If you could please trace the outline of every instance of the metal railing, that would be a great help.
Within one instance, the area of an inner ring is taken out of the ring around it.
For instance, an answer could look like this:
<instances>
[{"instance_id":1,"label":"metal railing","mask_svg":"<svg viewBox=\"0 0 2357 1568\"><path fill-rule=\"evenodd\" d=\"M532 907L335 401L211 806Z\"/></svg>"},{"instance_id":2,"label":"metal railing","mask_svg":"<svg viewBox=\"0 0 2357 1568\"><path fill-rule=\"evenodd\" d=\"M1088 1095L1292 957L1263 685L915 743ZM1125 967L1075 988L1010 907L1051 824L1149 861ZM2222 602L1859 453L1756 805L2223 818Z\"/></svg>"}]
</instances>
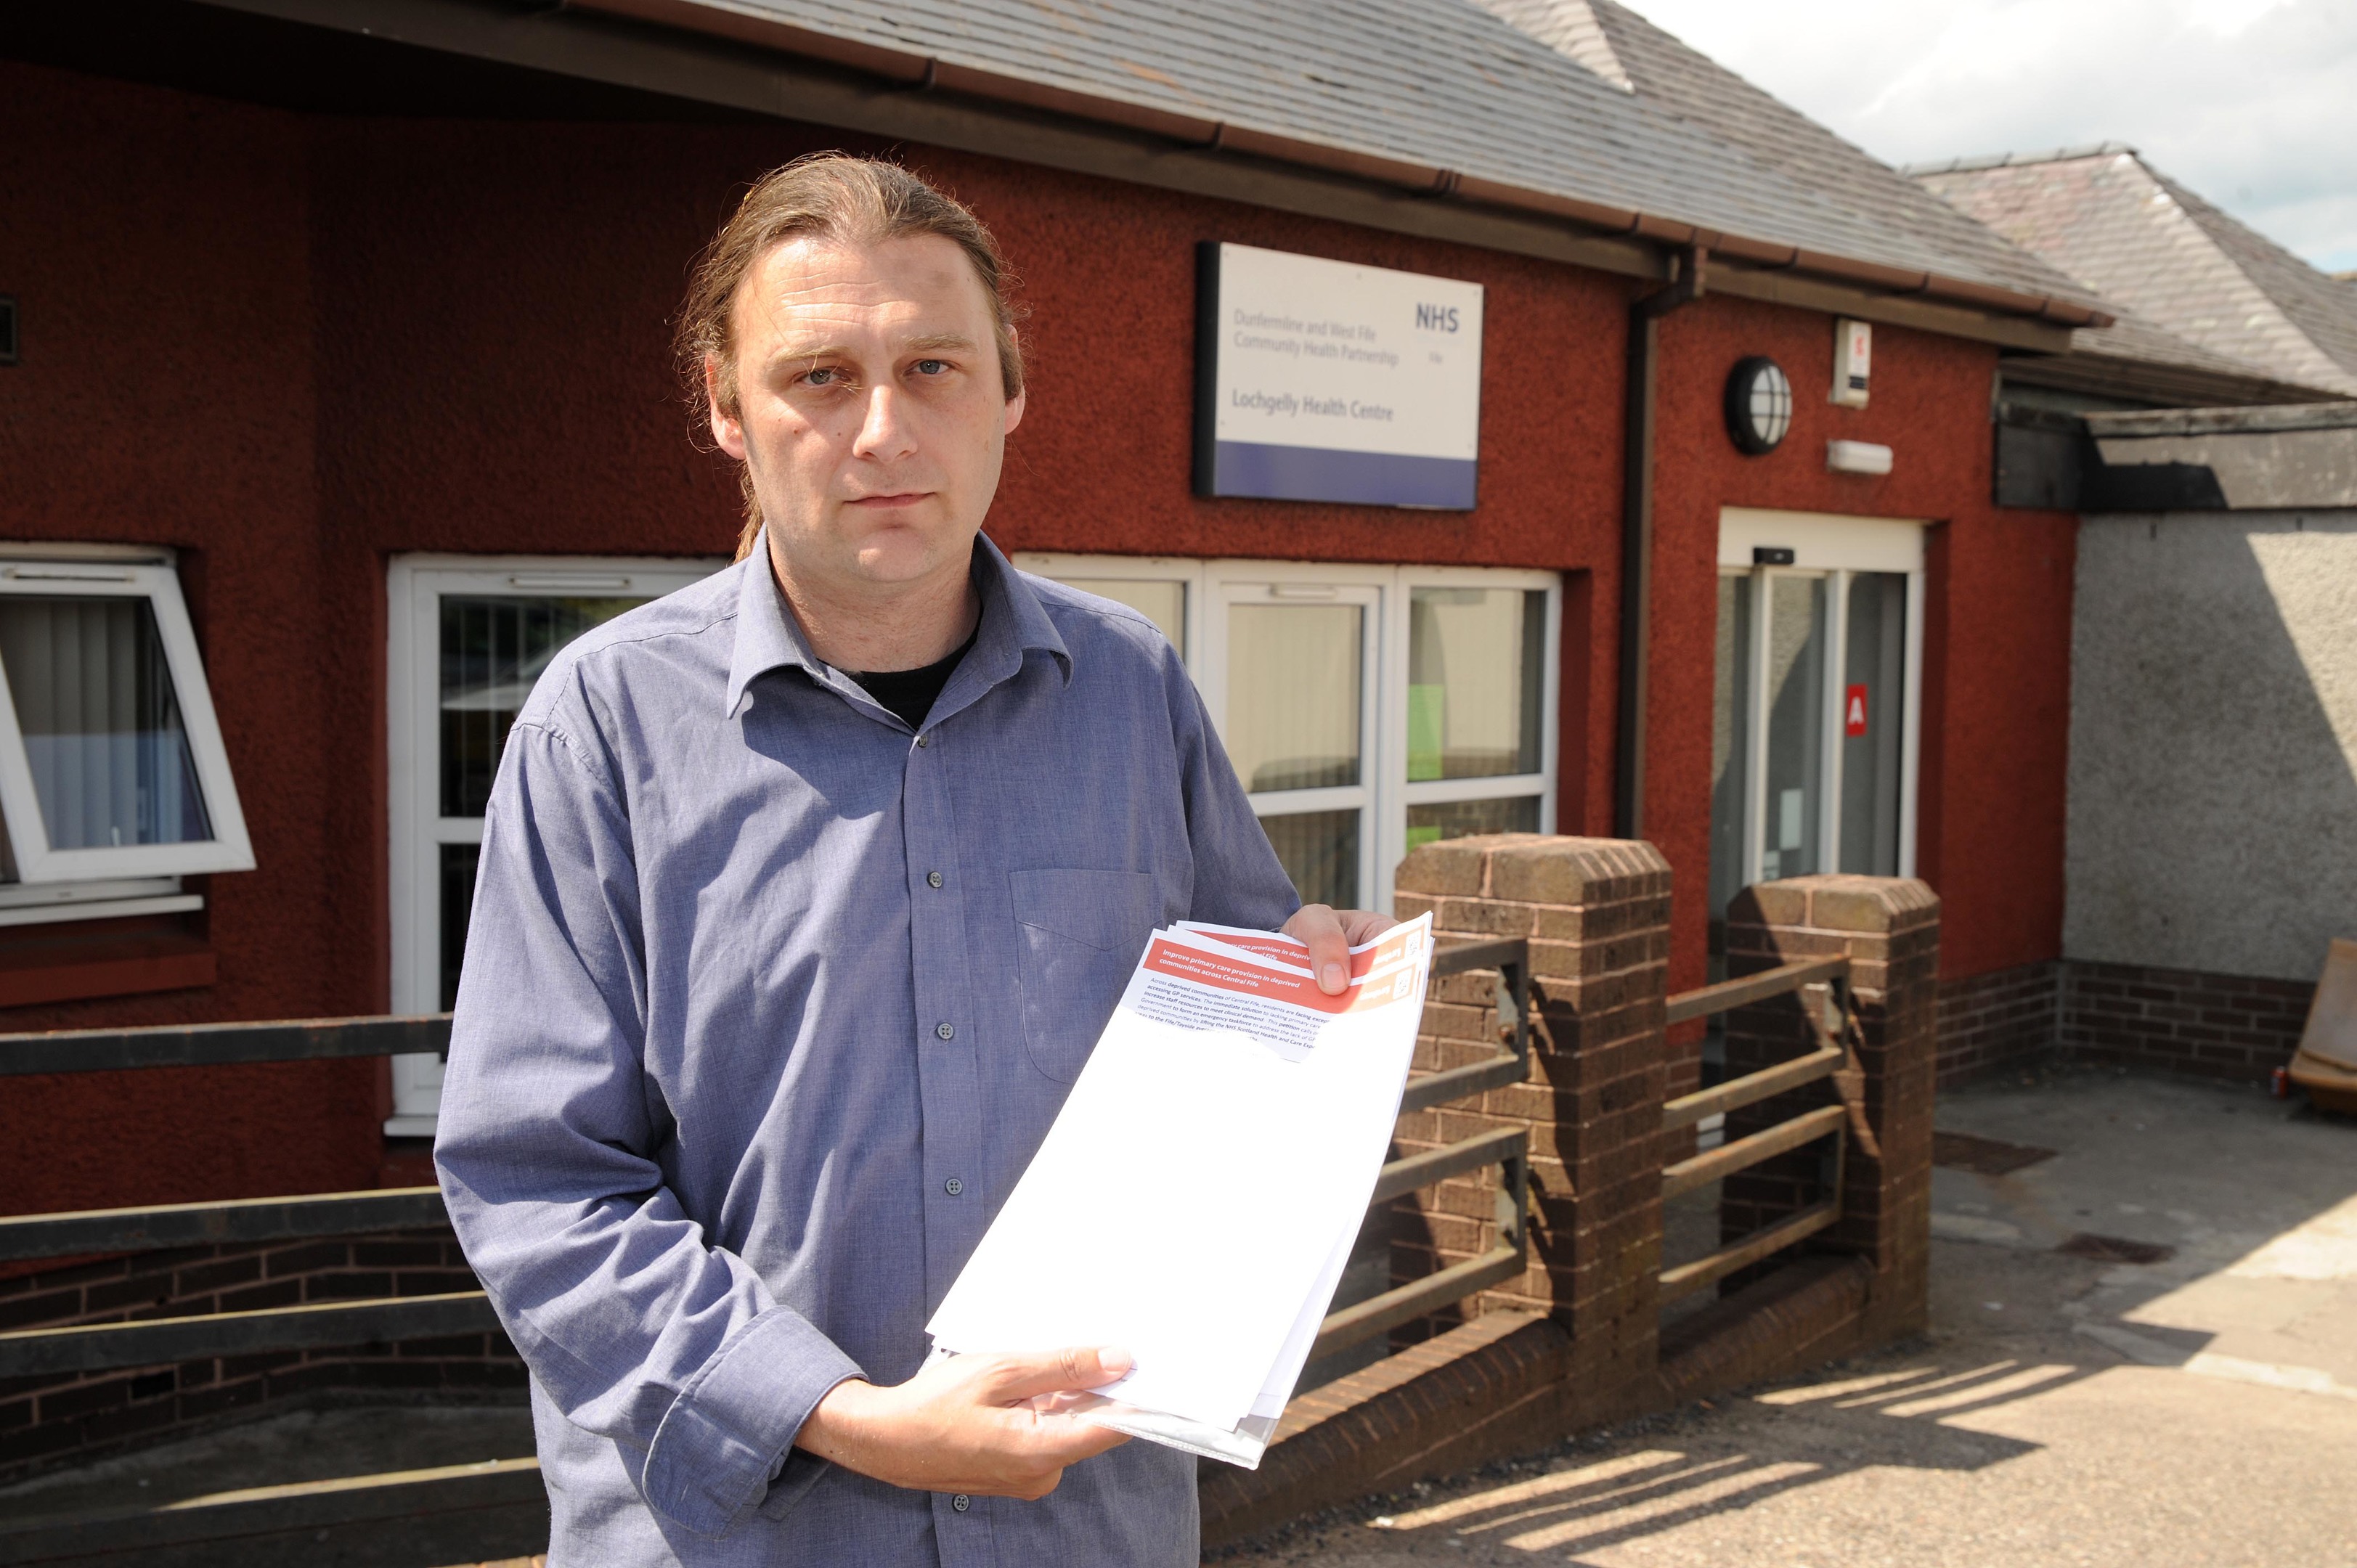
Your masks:
<instances>
[{"instance_id":1,"label":"metal railing","mask_svg":"<svg viewBox=\"0 0 2357 1568\"><path fill-rule=\"evenodd\" d=\"M1501 1172L1495 1200L1499 1242L1482 1254L1328 1314L1310 1353L1313 1360L1364 1341L1523 1273L1527 1258L1528 1133L1522 1128L1492 1131L1392 1162L1383 1168L1371 1202L1371 1213L1400 1197L1458 1176L1495 1165ZM1402 1099L1402 1114L1429 1109L1528 1080L1530 1050L1528 943L1522 938L1461 943L1437 950L1433 961L1433 979L1483 970L1498 970L1497 1009L1510 1048L1489 1058L1409 1079Z\"/></svg>"},{"instance_id":2,"label":"metal railing","mask_svg":"<svg viewBox=\"0 0 2357 1568\"><path fill-rule=\"evenodd\" d=\"M1854 1051L1847 956L1799 961L1673 996L1667 1003L1666 1022L1671 1025L1695 1020L1822 984L1822 1006L1802 1008L1816 1043L1813 1048L1795 1058L1664 1103L1664 1130L1674 1132L1821 1080L1830 1080L1839 1103L1819 1107L1663 1167L1664 1201L1813 1143L1824 1143L1817 1172L1824 1197L1805 1208L1692 1262L1661 1270L1658 1298L1664 1304L1698 1291L1836 1224L1840 1219L1847 1146L1853 1139L1869 1156L1879 1156L1863 1103L1863 1077Z\"/></svg>"},{"instance_id":3,"label":"metal railing","mask_svg":"<svg viewBox=\"0 0 2357 1568\"><path fill-rule=\"evenodd\" d=\"M1874 1154L1851 1037L1846 957L1798 961L1671 997L1666 1020L1675 1025L1822 984L1824 1005L1805 1011L1817 1046L1802 1056L1665 1103L1664 1128L1684 1128L1825 1079L1840 1100L1664 1167L1665 1200L1816 1141L1827 1144L1821 1168L1825 1197L1805 1209L1698 1260L1662 1271L1660 1298L1674 1301L1828 1228L1838 1220L1846 1148L1853 1140ZM302 1350L489 1331L499 1326L481 1291L0 1332L0 1380L48 1377L275 1351ZM0 1218L0 1262L134 1252L204 1244L265 1242L439 1226L447 1219L437 1188L413 1187ZM0 1036L0 1077L440 1052L447 1047L449 1019L442 1016L301 1020ZM1498 1244L1480 1255L1328 1315L1312 1356L1346 1348L1521 1274L1527 1261L1528 1134L1512 1127L1486 1133L1387 1164L1372 1197L1375 1207L1469 1172L1496 1166ZM1433 977L1497 970L1497 1008L1509 1047L1486 1059L1410 1079L1401 1111L1423 1111L1528 1080L1530 1045L1528 943L1512 939L1457 944L1436 954Z\"/></svg>"},{"instance_id":4,"label":"metal railing","mask_svg":"<svg viewBox=\"0 0 2357 1568\"><path fill-rule=\"evenodd\" d=\"M532 1551L546 1539L545 1498L533 1457L240 1489L151 1507L102 1507L0 1523L0 1564L253 1562L316 1554L320 1541L366 1539L381 1548L392 1530L425 1562L478 1555L478 1546ZM90 1373L259 1354L376 1345L498 1329L484 1293L469 1291L0 1332L0 1380L60 1380ZM448 1221L437 1187L413 1187L0 1217L0 1262L144 1253L191 1246L262 1243L437 1227ZM304 1020L0 1036L0 1077L443 1053L449 1040L447 1015Z\"/></svg>"},{"instance_id":5,"label":"metal railing","mask_svg":"<svg viewBox=\"0 0 2357 1568\"><path fill-rule=\"evenodd\" d=\"M211 1359L488 1331L499 1326L481 1291L0 1332L0 1380L59 1376ZM0 1217L0 1262L142 1252L194 1245L260 1243L446 1225L447 1218L438 1188L414 1187ZM300 1020L0 1036L0 1077L439 1053L448 1048L448 1015ZM1316 1344L1318 1356L1361 1342L1521 1273L1526 1256L1527 1133L1511 1129L1484 1133L1386 1165L1372 1197L1376 1206L1470 1171L1497 1165L1500 1244L1480 1256L1328 1316ZM1527 1079L1529 1069L1529 971L1526 941L1519 939L1462 943L1435 954L1434 978L1488 969L1499 971L1498 1008L1509 1047L1488 1058L1412 1079L1403 1095L1402 1112L1426 1110Z\"/></svg>"},{"instance_id":6,"label":"metal railing","mask_svg":"<svg viewBox=\"0 0 2357 1568\"><path fill-rule=\"evenodd\" d=\"M491 1330L499 1326L485 1294L476 1291L417 1296L361 1299L277 1308L0 1332L0 1380L55 1376L271 1352L369 1344ZM194 1245L266 1242L437 1226L447 1222L439 1189L416 1187L30 1215L0 1219L0 1262L140 1252ZM449 1020L440 1016L309 1020L0 1036L0 1076L73 1073L440 1052L447 1048Z\"/></svg>"},{"instance_id":7,"label":"metal railing","mask_svg":"<svg viewBox=\"0 0 2357 1568\"><path fill-rule=\"evenodd\" d=\"M274 1351L309 1349L490 1330L498 1325L483 1292L474 1291L0 1333L0 1379L55 1376ZM447 1222L438 1188L413 1187L0 1218L0 1262L144 1251L202 1244L265 1242L437 1226ZM0 1077L446 1052L448 1015L303 1020L0 1036ZM1328 1316L1313 1354L1344 1348L1521 1273L1526 1257L1527 1134L1508 1128L1387 1164L1372 1198L1376 1206L1472 1170L1500 1166L1499 1244L1481 1255ZM1511 1045L1491 1058L1412 1079L1403 1096L1402 1113L1432 1108L1527 1079L1529 1049L1527 942L1515 939L1458 944L1435 954L1433 978L1487 969L1499 970L1498 1008Z\"/></svg>"},{"instance_id":8,"label":"metal railing","mask_svg":"<svg viewBox=\"0 0 2357 1568\"><path fill-rule=\"evenodd\" d=\"M531 1459L222 1494L219 1507L118 1509L21 1521L0 1530L0 1564L48 1562L59 1552L92 1562L232 1534L253 1541L280 1530L413 1526L449 1498L464 1509L511 1509L539 1495ZM465 1291L0 1332L0 1380L46 1379L274 1352L300 1351L492 1331L500 1326L483 1292ZM120 1255L199 1245L262 1243L445 1226L448 1219L437 1187L411 1187L0 1217L0 1262ZM448 1015L301 1020L0 1036L0 1078L447 1052ZM1473 1171L1496 1166L1498 1244L1476 1257L1329 1315L1312 1355L1350 1348L1523 1273L1527 1256L1528 1133L1515 1127L1486 1133L1387 1164L1377 1180L1373 1207ZM1500 1027L1507 1047L1489 1058L1411 1079L1403 1096L1402 1113L1430 1109L1528 1079L1530 1047L1528 943L1518 939L1460 943L1435 954L1434 978L1495 969Z\"/></svg>"}]
</instances>

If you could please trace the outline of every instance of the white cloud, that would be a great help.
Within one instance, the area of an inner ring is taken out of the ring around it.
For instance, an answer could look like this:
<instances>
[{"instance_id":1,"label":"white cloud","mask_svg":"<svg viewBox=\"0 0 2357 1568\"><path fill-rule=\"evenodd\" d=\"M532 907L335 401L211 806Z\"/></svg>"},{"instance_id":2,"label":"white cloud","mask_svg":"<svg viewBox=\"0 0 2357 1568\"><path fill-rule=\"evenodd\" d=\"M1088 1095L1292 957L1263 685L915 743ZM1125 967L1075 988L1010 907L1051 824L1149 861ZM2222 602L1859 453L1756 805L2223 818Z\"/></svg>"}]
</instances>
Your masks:
<instances>
[{"instance_id":1,"label":"white cloud","mask_svg":"<svg viewBox=\"0 0 2357 1568\"><path fill-rule=\"evenodd\" d=\"M1896 163L2118 140L2136 145L2156 166L2329 271L2357 268L2357 135L2349 124L2357 98L2357 5L2349 0L1632 0L1648 18L1884 159Z\"/></svg>"}]
</instances>

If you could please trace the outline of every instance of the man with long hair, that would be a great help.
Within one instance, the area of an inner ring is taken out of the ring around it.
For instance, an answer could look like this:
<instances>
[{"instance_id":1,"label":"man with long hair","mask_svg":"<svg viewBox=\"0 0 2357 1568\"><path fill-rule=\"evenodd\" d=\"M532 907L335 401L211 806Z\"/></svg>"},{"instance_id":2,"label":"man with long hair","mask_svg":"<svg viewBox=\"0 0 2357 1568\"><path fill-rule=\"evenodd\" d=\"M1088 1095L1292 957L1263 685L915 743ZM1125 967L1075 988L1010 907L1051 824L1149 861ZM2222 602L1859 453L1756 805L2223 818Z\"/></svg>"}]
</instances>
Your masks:
<instances>
[{"instance_id":1,"label":"man with long hair","mask_svg":"<svg viewBox=\"0 0 2357 1568\"><path fill-rule=\"evenodd\" d=\"M897 165L829 155L791 164L758 182L704 255L680 322L680 349L718 448L742 466L748 518L734 567L586 634L551 664L512 726L488 814L436 1153L454 1225L526 1363L559 1564L1190 1564L1198 1559L1193 1458L1116 1435L1056 1408L1056 1396L1109 1383L1128 1366L1117 1346L928 1361L923 1326L1041 1142L1153 928L1181 917L1289 930L1306 940L1325 989L1342 990L1347 948L1386 924L1379 916L1298 905L1173 649L1135 612L1016 571L980 531L1027 399L1006 268L972 212Z\"/></svg>"}]
</instances>

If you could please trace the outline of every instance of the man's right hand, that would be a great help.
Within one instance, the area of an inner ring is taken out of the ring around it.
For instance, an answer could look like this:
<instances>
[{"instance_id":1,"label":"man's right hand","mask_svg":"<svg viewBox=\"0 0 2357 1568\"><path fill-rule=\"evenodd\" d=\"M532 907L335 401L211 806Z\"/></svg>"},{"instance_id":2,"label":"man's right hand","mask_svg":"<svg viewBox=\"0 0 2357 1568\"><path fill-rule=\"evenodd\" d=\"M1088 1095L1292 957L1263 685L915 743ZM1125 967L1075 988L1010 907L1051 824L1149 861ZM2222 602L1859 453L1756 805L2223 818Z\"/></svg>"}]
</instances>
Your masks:
<instances>
[{"instance_id":1,"label":"man's right hand","mask_svg":"<svg viewBox=\"0 0 2357 1568\"><path fill-rule=\"evenodd\" d=\"M1096 1389L1128 1373L1132 1360L1121 1350L1085 1348L1030 1355L972 1355L932 1360L905 1383L884 1388L856 1380L840 1384L821 1400L796 1436L796 1446L863 1475L911 1489L1038 1499L1056 1488L1064 1467L1127 1442L1125 1435L1055 1409L1055 1396Z\"/></svg>"}]
</instances>

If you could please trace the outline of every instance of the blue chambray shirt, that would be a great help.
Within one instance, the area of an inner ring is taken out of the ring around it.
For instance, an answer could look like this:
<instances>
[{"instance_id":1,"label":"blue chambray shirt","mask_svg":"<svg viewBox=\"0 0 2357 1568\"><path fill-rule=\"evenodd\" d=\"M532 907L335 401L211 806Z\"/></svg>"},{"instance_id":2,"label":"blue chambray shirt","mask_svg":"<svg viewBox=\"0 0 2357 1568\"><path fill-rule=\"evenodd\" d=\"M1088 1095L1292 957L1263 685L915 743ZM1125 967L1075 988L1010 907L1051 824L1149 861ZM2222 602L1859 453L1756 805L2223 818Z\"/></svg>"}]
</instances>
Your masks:
<instances>
[{"instance_id":1,"label":"blue chambray shirt","mask_svg":"<svg viewBox=\"0 0 2357 1568\"><path fill-rule=\"evenodd\" d=\"M902 1491L790 1449L805 1415L842 1379L902 1381L928 1353L923 1326L1039 1145L1154 927L1183 917L1274 928L1297 906L1177 654L1146 619L1123 607L1019 573L982 539L973 566L983 606L977 638L918 735L811 652L758 547L748 561L584 635L551 663L509 735L488 817L435 1153L453 1224L526 1362L558 1564L1176 1565L1199 1559L1193 1459L1137 1442L1068 1469L1058 1491L1039 1503Z\"/></svg>"}]
</instances>

